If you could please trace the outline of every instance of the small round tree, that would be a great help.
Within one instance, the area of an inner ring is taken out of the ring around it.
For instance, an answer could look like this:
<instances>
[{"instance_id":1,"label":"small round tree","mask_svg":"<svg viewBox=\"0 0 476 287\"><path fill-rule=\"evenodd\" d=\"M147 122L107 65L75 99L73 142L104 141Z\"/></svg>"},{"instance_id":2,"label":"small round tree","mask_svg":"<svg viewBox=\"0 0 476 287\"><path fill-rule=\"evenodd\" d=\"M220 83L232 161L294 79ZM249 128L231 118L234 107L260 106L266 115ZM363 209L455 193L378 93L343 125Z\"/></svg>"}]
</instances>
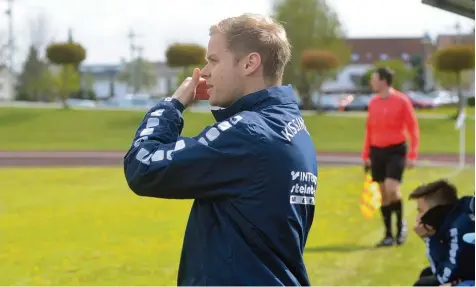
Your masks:
<instances>
[{"instance_id":1,"label":"small round tree","mask_svg":"<svg viewBox=\"0 0 476 287\"><path fill-rule=\"evenodd\" d=\"M188 72L188 68L192 66L200 66L205 64L206 49L201 46L197 44L185 43L176 43L169 46L166 51L166 55L167 65L170 67L179 67L183 69L182 79L178 79L178 83L181 83L189 73Z\"/></svg>"},{"instance_id":2,"label":"small round tree","mask_svg":"<svg viewBox=\"0 0 476 287\"><path fill-rule=\"evenodd\" d=\"M68 107L67 103L67 99L70 93L77 89L76 85L77 81L71 81L70 77L76 78L76 75L72 75L77 73L76 68L85 60L86 56L86 51L80 44L71 42L65 42L63 43L53 43L48 46L46 50L46 55L49 61L52 63L60 66L62 70L60 74L61 75L60 94L63 105L66 109Z\"/></svg>"},{"instance_id":3,"label":"small round tree","mask_svg":"<svg viewBox=\"0 0 476 287\"><path fill-rule=\"evenodd\" d=\"M312 106L312 91L319 91L321 86L324 82L330 75L330 72L337 68L339 65L339 61L335 53L331 51L327 50L304 50L301 56L301 68L308 74L309 74L311 86L311 94L301 95L303 102L303 107L306 109L310 109ZM322 111L321 102L321 92L318 95L318 111Z\"/></svg>"},{"instance_id":4,"label":"small round tree","mask_svg":"<svg viewBox=\"0 0 476 287\"><path fill-rule=\"evenodd\" d=\"M461 72L468 70L474 70L475 64L475 45L463 45L459 44L438 50L434 55L433 60L433 64L436 70L440 72L451 73L455 75L456 79L456 84L458 91L458 97L459 101L458 108L458 114L460 113L464 105L464 101L462 96L461 87Z\"/></svg>"}]
</instances>

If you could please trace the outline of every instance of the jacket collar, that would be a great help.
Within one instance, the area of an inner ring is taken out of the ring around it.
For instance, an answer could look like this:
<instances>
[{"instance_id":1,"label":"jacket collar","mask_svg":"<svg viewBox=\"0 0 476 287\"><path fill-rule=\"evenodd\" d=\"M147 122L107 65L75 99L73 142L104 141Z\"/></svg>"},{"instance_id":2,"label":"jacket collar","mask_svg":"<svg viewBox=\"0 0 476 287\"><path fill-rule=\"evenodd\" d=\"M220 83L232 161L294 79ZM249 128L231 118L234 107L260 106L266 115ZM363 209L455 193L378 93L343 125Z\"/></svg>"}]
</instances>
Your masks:
<instances>
[{"instance_id":1,"label":"jacket collar","mask_svg":"<svg viewBox=\"0 0 476 287\"><path fill-rule=\"evenodd\" d=\"M212 113L216 121L222 121L233 116L242 111L247 111L258 110L269 106L281 104L297 103L295 95L291 85L287 86L275 86L271 87L246 95L239 99L229 107L220 109L212 110Z\"/></svg>"}]
</instances>

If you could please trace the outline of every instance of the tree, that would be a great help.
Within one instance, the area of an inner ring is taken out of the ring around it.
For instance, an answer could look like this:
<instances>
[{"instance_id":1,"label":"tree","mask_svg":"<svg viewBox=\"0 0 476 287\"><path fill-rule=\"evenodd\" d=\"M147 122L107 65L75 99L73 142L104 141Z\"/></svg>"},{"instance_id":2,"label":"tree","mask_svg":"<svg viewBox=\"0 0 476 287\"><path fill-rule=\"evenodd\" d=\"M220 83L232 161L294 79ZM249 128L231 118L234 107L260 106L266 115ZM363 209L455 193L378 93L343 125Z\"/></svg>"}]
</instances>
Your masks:
<instances>
[{"instance_id":1,"label":"tree","mask_svg":"<svg viewBox=\"0 0 476 287\"><path fill-rule=\"evenodd\" d=\"M126 64L124 69L118 76L118 80L132 84L134 94L143 91L150 91L156 85L157 79L157 70L155 64L142 58L138 58L131 62Z\"/></svg>"},{"instance_id":2,"label":"tree","mask_svg":"<svg viewBox=\"0 0 476 287\"><path fill-rule=\"evenodd\" d=\"M29 52L21 73L18 78L17 91L17 99L27 101L48 101L52 100L52 95L55 89L55 88L51 73L48 69L48 65L39 58L38 51L33 45L29 48Z\"/></svg>"},{"instance_id":3,"label":"tree","mask_svg":"<svg viewBox=\"0 0 476 287\"><path fill-rule=\"evenodd\" d=\"M350 51L344 42L345 35L337 15L327 4L325 0L274 0L273 17L283 25L285 29L292 48L293 56L285 70L283 82L287 84L291 84L295 86L304 102L311 103L311 82L306 72L301 67L301 63L302 53L306 50L313 49L333 51L339 61L339 65L345 65L350 59ZM310 108L308 105L304 108Z\"/></svg>"},{"instance_id":4,"label":"tree","mask_svg":"<svg viewBox=\"0 0 476 287\"><path fill-rule=\"evenodd\" d=\"M92 100L96 101L97 97L93 87L94 85L94 78L91 74L87 73L81 73L75 69L73 73L72 80L74 83L71 88L72 92L69 95L70 98L79 99ZM79 88L76 90L74 89Z\"/></svg>"},{"instance_id":5,"label":"tree","mask_svg":"<svg viewBox=\"0 0 476 287\"><path fill-rule=\"evenodd\" d=\"M33 16L28 19L28 23L29 36L31 45L35 47L38 52L45 52L45 46L47 42L49 37L48 33L49 29L48 20L46 14L40 13Z\"/></svg>"},{"instance_id":6,"label":"tree","mask_svg":"<svg viewBox=\"0 0 476 287\"><path fill-rule=\"evenodd\" d=\"M458 78L456 74L452 72L450 72L435 70L434 72L434 76L436 81L442 88L450 90L457 90L458 86L460 86L464 89L465 88L470 88L471 82L471 71L462 71L461 74L460 81L458 84Z\"/></svg>"},{"instance_id":7,"label":"tree","mask_svg":"<svg viewBox=\"0 0 476 287\"><path fill-rule=\"evenodd\" d=\"M413 85L417 90L424 91L425 89L425 71L423 63L422 56L418 55L416 55L411 58L411 64L414 71L413 72L414 75L413 80Z\"/></svg>"},{"instance_id":8,"label":"tree","mask_svg":"<svg viewBox=\"0 0 476 287\"><path fill-rule=\"evenodd\" d=\"M66 100L74 93L80 91L81 87L81 80L80 73L76 70L75 65L69 64L67 65L62 65L61 68L54 78L58 93L59 93L67 108Z\"/></svg>"},{"instance_id":9,"label":"tree","mask_svg":"<svg viewBox=\"0 0 476 287\"><path fill-rule=\"evenodd\" d=\"M177 79L177 83L181 83L185 78L191 75L191 70L192 72L194 67L206 65L205 64L206 49L198 44L186 43L174 43L168 47L166 51L166 55L167 65L172 68L182 68L182 72L178 74Z\"/></svg>"},{"instance_id":10,"label":"tree","mask_svg":"<svg viewBox=\"0 0 476 287\"><path fill-rule=\"evenodd\" d=\"M464 104L464 100L462 95L461 82L461 75L463 71L474 70L475 60L475 49L474 45L466 45L458 44L442 49L438 50L434 55L433 62L435 69L439 72L444 72L453 74L456 79L456 84L458 92L458 115L462 109Z\"/></svg>"},{"instance_id":11,"label":"tree","mask_svg":"<svg viewBox=\"0 0 476 287\"><path fill-rule=\"evenodd\" d=\"M301 61L301 66L303 71L307 73L310 80L310 91L319 91L321 86L328 77L329 73L330 72L335 69L339 66L339 61L336 55L332 51L324 50L306 50L302 52ZM310 102L311 98L306 96L303 100L303 106L309 106L313 103ZM321 113L322 110L321 105L321 93L318 93L318 109Z\"/></svg>"},{"instance_id":12,"label":"tree","mask_svg":"<svg viewBox=\"0 0 476 287\"><path fill-rule=\"evenodd\" d=\"M68 42L62 43L53 43L48 46L46 52L47 57L52 63L60 66L61 70L60 75L63 77L60 82L61 86L60 90L60 94L64 109L68 107L67 103L67 99L70 93L74 91L69 89L75 84L67 81L74 79L75 75L70 75L73 71L77 72L76 70L79 65L85 60L86 56L86 51L80 44L72 42L72 39Z\"/></svg>"},{"instance_id":13,"label":"tree","mask_svg":"<svg viewBox=\"0 0 476 287\"><path fill-rule=\"evenodd\" d=\"M196 66L205 64L205 58L206 50L201 46L197 44L191 44L185 43L186 44L176 43L171 45L167 48L166 53L167 65L170 67L180 67L184 68L195 65Z\"/></svg>"},{"instance_id":14,"label":"tree","mask_svg":"<svg viewBox=\"0 0 476 287\"><path fill-rule=\"evenodd\" d=\"M0 31L0 67L7 64L7 57L8 45L7 39L5 36L5 34Z\"/></svg>"},{"instance_id":15,"label":"tree","mask_svg":"<svg viewBox=\"0 0 476 287\"><path fill-rule=\"evenodd\" d=\"M371 76L374 71L373 68L365 72L365 73L360 79L360 87L365 88L369 88L370 86L370 80Z\"/></svg>"}]
</instances>

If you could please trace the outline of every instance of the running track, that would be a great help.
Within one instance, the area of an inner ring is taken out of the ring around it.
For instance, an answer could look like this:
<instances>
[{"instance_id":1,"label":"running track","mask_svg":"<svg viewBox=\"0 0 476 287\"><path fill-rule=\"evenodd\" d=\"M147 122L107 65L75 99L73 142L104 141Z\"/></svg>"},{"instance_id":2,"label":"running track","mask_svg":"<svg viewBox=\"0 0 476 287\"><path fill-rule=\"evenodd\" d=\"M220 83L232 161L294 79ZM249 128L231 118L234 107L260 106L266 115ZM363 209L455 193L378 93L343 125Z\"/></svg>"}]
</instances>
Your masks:
<instances>
[{"instance_id":1,"label":"running track","mask_svg":"<svg viewBox=\"0 0 476 287\"><path fill-rule=\"evenodd\" d=\"M11 151L0 151L0 167L6 168L11 167L43 167L48 166L52 167L57 166L67 167L78 166L121 166L123 157L126 152L120 151L88 151L84 152L72 151L47 151L30 151L26 152L20 151L15 152ZM318 152L317 157L320 164L330 164L339 165L344 164L349 165L362 164L358 153L346 152ZM457 164L458 160L458 155L439 154L423 154L419 156L419 165L442 166L453 166ZM466 157L466 163L474 167L474 155L470 155Z\"/></svg>"}]
</instances>

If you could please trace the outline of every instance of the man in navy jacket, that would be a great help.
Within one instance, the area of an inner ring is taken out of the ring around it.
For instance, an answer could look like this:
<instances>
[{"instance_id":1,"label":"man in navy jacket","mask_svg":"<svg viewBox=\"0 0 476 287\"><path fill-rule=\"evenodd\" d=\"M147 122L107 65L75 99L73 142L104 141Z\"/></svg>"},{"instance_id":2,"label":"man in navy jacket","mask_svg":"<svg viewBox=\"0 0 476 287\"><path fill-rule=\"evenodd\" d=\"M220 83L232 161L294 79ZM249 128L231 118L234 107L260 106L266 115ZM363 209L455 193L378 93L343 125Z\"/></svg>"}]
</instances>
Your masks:
<instances>
[{"instance_id":1,"label":"man in navy jacket","mask_svg":"<svg viewBox=\"0 0 476 287\"><path fill-rule=\"evenodd\" d=\"M427 248L427 255L431 265L415 285L416 286L431 286L443 284L456 284L461 281L474 280L475 274L474 270L475 266L475 254L474 245L466 243L463 237L468 233L474 233L474 213L471 208L473 197L467 196L458 199L456 188L451 184L445 180L437 180L437 181L421 186L414 191L410 196L411 199L416 199L419 213L415 230L418 235L425 241Z\"/></svg>"},{"instance_id":2,"label":"man in navy jacket","mask_svg":"<svg viewBox=\"0 0 476 287\"><path fill-rule=\"evenodd\" d=\"M185 233L178 275L177 285L311 285L302 256L313 220L317 179L317 165L315 148L296 103L296 97L291 87L281 85L282 74L291 54L285 31L281 26L268 18L257 15L246 14L224 20L211 27L206 66L202 71L195 69L191 78L186 79L171 98L167 98L147 112L135 135L133 144L125 157L124 168L128 186L139 196L174 199L195 199ZM196 88L205 80L207 84L210 104L223 108L212 111L217 123L207 127L198 135L190 138L181 136L184 121L182 115L184 109L194 100Z\"/></svg>"}]
</instances>

